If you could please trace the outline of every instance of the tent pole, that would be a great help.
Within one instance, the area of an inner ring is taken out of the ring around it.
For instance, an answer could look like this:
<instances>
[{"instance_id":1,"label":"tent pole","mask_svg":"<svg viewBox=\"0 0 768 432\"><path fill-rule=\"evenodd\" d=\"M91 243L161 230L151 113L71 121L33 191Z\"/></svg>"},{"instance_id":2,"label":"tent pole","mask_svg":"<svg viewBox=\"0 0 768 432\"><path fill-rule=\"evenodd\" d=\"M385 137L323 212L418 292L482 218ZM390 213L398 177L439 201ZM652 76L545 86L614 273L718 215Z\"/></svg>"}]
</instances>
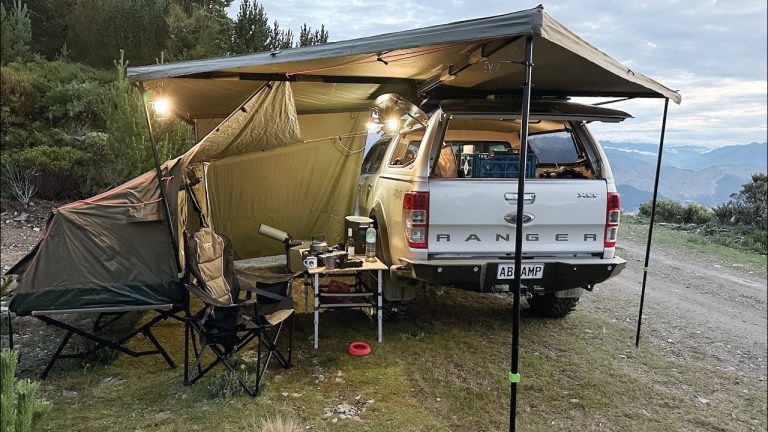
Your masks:
<instances>
[{"instance_id":1,"label":"tent pole","mask_svg":"<svg viewBox=\"0 0 768 432\"><path fill-rule=\"evenodd\" d=\"M528 125L529 121L532 79L532 73L533 37L527 36L525 47L525 60L523 64L525 68L525 81L523 87L521 117L519 163L515 229L516 233L515 240L514 272L513 289L513 315L511 359L511 370L509 374L509 379L511 383L509 429L512 432L516 430L516 418L517 386L520 380L519 369L519 344L521 279L524 199L528 144Z\"/></svg>"},{"instance_id":2,"label":"tent pole","mask_svg":"<svg viewBox=\"0 0 768 432\"><path fill-rule=\"evenodd\" d=\"M175 261L175 267L179 276L182 274L178 248L177 247L175 231L173 227L173 221L168 200L159 160L157 148L152 126L148 107L144 97L146 91L142 82L138 82L138 87L142 97L142 103L144 110L145 118L149 134L156 174L158 182L161 198L164 205L166 223L169 235L171 247Z\"/></svg>"},{"instance_id":3,"label":"tent pole","mask_svg":"<svg viewBox=\"0 0 768 432\"><path fill-rule=\"evenodd\" d=\"M669 99L665 98L662 123L659 144L652 201L651 212L646 248L644 265L640 304L637 324L635 345L639 347L643 310L646 287L647 277L649 270L649 262L653 232L657 199L662 158L666 126Z\"/></svg>"}]
</instances>

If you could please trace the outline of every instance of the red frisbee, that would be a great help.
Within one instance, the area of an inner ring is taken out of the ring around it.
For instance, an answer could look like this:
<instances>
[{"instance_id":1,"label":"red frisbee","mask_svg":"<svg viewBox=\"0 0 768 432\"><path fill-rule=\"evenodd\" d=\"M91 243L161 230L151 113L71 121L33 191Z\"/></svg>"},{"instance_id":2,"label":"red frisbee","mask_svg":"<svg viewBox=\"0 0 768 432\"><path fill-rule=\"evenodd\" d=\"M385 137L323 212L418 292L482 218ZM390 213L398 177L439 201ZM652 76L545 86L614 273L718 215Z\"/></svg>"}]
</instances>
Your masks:
<instances>
[{"instance_id":1,"label":"red frisbee","mask_svg":"<svg viewBox=\"0 0 768 432\"><path fill-rule=\"evenodd\" d=\"M348 348L349 355L356 356L365 356L371 353L371 348L367 343L363 342L351 342Z\"/></svg>"}]
</instances>

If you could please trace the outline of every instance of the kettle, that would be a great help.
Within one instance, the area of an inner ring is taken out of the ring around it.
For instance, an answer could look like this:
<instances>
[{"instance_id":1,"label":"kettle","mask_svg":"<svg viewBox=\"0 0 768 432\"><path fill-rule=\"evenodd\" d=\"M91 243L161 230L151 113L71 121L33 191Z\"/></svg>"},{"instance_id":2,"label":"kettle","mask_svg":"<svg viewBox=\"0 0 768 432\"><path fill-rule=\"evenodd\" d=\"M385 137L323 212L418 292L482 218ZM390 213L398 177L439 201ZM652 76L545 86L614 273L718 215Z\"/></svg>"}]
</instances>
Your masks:
<instances>
[{"instance_id":1,"label":"kettle","mask_svg":"<svg viewBox=\"0 0 768 432\"><path fill-rule=\"evenodd\" d=\"M327 243L324 238L324 235L317 235L312 237L312 240L310 246L310 254L323 254L328 251L329 247Z\"/></svg>"}]
</instances>

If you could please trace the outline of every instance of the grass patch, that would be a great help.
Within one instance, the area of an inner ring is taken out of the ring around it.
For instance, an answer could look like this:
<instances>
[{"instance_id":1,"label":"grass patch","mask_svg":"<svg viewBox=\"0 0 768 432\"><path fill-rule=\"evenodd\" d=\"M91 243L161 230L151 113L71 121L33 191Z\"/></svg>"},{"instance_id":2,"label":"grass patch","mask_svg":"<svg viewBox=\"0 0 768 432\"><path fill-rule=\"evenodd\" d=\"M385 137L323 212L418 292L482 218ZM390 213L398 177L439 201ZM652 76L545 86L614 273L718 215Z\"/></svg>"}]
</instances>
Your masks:
<instances>
[{"instance_id":1,"label":"grass patch","mask_svg":"<svg viewBox=\"0 0 768 432\"><path fill-rule=\"evenodd\" d=\"M153 430L256 430L266 418L290 418L321 431L494 431L507 429L509 385L505 378L510 364L511 306L508 298L449 290L439 296L430 290L418 299L407 318L385 325L385 343L373 345L373 355L353 359L344 352L349 341L375 339L375 323L358 311L324 312L321 322L321 350L311 349L312 316L300 314L296 323L295 367L287 371L273 367L267 373L262 394L256 399L240 394L227 399L213 399L207 386L214 378L206 377L192 387L182 387L181 369L169 370L159 357L133 359L120 355L112 365L85 371L54 371L42 388L44 395L55 403L43 426L51 430L94 431ZM539 320L524 314L521 336L521 384L519 390L519 429L526 431L575 430L639 430L648 431L691 430L762 430L766 429L765 382L751 382L737 374L668 359L650 343L634 349L632 327L599 319L578 311L564 320ZM177 361L182 361L183 330L179 323L168 321L159 326L156 333ZM372 400L356 420L330 421L323 409L342 403L354 404L360 400ZM61 396L64 389L79 392L75 400Z\"/></svg>"}]
</instances>

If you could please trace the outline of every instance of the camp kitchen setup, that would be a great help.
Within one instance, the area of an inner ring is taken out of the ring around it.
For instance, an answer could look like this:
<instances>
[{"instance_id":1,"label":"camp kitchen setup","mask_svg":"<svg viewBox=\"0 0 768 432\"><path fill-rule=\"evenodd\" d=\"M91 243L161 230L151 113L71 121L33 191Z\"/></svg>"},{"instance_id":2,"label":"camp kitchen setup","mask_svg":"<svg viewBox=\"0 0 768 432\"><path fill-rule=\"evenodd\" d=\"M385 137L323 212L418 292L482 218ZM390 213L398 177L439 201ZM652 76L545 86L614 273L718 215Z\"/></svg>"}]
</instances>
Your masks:
<instances>
[{"instance_id":1,"label":"camp kitchen setup","mask_svg":"<svg viewBox=\"0 0 768 432\"><path fill-rule=\"evenodd\" d=\"M341 308L369 308L374 309L377 323L377 341L382 343L383 335L382 291L383 271L388 271L389 267L376 257L376 231L370 218L358 216L346 216L345 221L345 243L329 246L322 235L315 236L311 241L294 240L291 235L272 227L265 225L259 226L259 233L283 243L285 247L286 265L291 272L303 273L312 281L304 283L304 311L309 311L308 288L312 288L314 301L311 307L314 314L314 349L319 347L319 329L320 309ZM363 272L375 272L375 287L368 287L363 277ZM331 279L334 276L351 276L355 279L351 284ZM321 285L321 278L328 281Z\"/></svg>"},{"instance_id":2,"label":"camp kitchen setup","mask_svg":"<svg viewBox=\"0 0 768 432\"><path fill-rule=\"evenodd\" d=\"M503 170L516 163L514 187L504 193L511 235L503 277L512 296L510 429L514 428L517 386L521 381L518 362L519 311L525 246L522 241L526 184L544 180L526 178L542 155L528 149L528 134L567 116L571 97L608 98L582 109L603 118L617 113L600 105L635 98L660 98L665 104L656 175L657 187L668 101L681 102L679 93L625 66L573 33L538 6L530 10L300 48L128 68L127 77L144 97L147 126L155 162L153 170L100 195L63 205L53 212L35 248L7 272L20 278L9 308L19 316L33 316L66 332L43 375L47 375L56 360L88 354L69 351L72 337L87 338L98 347L110 347L130 356L160 355L171 368L177 363L151 330L159 321L180 321L178 337L185 340L183 383L191 386L217 364L232 370L231 357L244 349L259 349L256 384L240 382L254 396L271 359L284 369L292 366L292 347L294 326L305 325L297 314L314 313L314 346L318 348L319 320L326 308L357 307L371 311L378 330L355 329L361 340L382 340L382 303L394 294L382 282L404 265L399 256L375 253L367 259L362 231L371 214L356 214L361 168L372 119L395 137L401 128L424 122L410 111L393 118L374 118L373 102L382 95L397 94L429 113L441 113L449 121L452 114L441 101L472 99L509 104L508 116L513 118L515 150L464 156L452 170L462 182L483 181L484 169ZM171 115L194 126L195 142L187 152L166 162L159 159L152 124ZM147 314L131 333L112 340L98 330L135 310ZM423 196L416 196L433 223L447 212L473 212L459 204L437 208ZM72 313L99 316L94 328L79 326L61 317ZM285 255L285 262L266 267L251 265L253 258ZM616 198L615 220L601 216L600 229L615 234L619 208ZM144 351L126 347L127 341L142 334L152 346ZM315 299L298 308L301 292L292 292L293 286L311 288ZM393 247L406 247L403 229L390 233ZM407 147L391 166L405 166ZM647 273L651 231L645 260ZM409 237L407 245L418 246L418 241ZM480 115L466 110L454 115ZM384 236L379 223L376 238ZM393 196L403 201L402 190Z\"/></svg>"}]
</instances>

